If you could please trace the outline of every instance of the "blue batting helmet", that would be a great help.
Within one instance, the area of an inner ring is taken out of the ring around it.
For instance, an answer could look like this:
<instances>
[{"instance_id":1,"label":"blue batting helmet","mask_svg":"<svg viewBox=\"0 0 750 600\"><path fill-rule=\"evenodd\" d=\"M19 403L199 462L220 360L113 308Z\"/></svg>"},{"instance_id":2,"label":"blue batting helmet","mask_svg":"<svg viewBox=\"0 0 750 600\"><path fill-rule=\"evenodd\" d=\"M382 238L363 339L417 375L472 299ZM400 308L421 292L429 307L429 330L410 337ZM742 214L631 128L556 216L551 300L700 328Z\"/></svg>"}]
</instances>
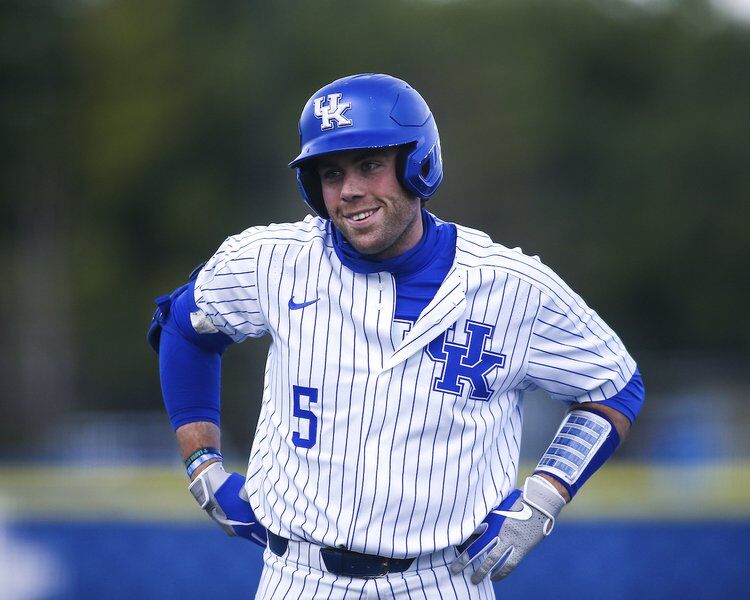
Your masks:
<instances>
[{"instance_id":1,"label":"blue batting helmet","mask_svg":"<svg viewBox=\"0 0 750 600\"><path fill-rule=\"evenodd\" d=\"M399 157L398 177L401 183L408 191L425 200L436 192L443 178L443 170L438 129L430 109L420 94L404 81L385 74L359 74L339 79L321 88L306 103L299 121L301 152L288 166L296 168L299 188L305 202L319 215L328 218L322 195L320 181L312 159L321 155L348 150L403 146L405 151Z\"/></svg>"}]
</instances>

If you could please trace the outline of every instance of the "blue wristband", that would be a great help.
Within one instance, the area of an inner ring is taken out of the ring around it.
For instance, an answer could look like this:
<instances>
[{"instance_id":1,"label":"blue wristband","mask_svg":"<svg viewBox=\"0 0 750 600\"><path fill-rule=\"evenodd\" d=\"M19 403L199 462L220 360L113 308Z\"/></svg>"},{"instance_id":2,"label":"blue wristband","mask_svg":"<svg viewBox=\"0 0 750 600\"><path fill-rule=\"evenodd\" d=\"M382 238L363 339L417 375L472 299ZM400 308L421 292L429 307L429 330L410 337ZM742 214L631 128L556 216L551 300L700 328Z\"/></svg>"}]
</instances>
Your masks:
<instances>
[{"instance_id":1,"label":"blue wristband","mask_svg":"<svg viewBox=\"0 0 750 600\"><path fill-rule=\"evenodd\" d=\"M193 460L187 468L187 476L190 478L198 467L206 462L216 459L222 460L223 458L221 454L215 453L207 453L199 456Z\"/></svg>"},{"instance_id":2,"label":"blue wristband","mask_svg":"<svg viewBox=\"0 0 750 600\"><path fill-rule=\"evenodd\" d=\"M185 467L188 468L195 459L202 455L209 454L216 454L221 456L221 452L217 448L211 447L204 447L199 449L194 452L184 460Z\"/></svg>"}]
</instances>

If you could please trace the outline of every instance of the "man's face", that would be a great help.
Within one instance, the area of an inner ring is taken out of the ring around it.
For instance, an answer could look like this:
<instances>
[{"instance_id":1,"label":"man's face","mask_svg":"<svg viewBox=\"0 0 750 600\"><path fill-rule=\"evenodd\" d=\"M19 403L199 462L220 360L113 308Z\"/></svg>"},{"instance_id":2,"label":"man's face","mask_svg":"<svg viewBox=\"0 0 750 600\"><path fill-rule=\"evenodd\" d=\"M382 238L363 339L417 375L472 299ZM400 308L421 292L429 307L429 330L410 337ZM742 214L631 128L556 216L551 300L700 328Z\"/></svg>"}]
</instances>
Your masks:
<instances>
[{"instance_id":1,"label":"man's face","mask_svg":"<svg viewBox=\"0 0 750 600\"><path fill-rule=\"evenodd\" d=\"M400 255L415 246L422 237L421 204L419 199L408 194L400 184L396 176L396 163L398 151L395 147L371 150L354 150L327 155L318 159L317 167L321 182L324 203L332 221L354 248L363 254L382 259Z\"/></svg>"}]
</instances>

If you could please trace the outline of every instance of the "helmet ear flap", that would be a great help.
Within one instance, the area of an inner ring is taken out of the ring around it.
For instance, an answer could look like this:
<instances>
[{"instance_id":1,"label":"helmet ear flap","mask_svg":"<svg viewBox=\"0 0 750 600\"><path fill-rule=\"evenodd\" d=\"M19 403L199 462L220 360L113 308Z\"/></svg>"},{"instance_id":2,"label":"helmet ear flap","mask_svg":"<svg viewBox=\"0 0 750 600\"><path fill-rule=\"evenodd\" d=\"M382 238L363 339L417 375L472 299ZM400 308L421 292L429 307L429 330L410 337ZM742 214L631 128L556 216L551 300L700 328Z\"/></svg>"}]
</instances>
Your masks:
<instances>
[{"instance_id":1,"label":"helmet ear flap","mask_svg":"<svg viewBox=\"0 0 750 600\"><path fill-rule=\"evenodd\" d=\"M436 188L442 180L442 164L441 149L438 139L430 149L422 163L419 176L423 184L431 190L430 195L436 191Z\"/></svg>"},{"instance_id":2,"label":"helmet ear flap","mask_svg":"<svg viewBox=\"0 0 750 600\"><path fill-rule=\"evenodd\" d=\"M302 165L297 168L297 180L299 189L306 204L317 214L323 218L328 219L329 217L323 198L320 178L316 168L314 168L314 161L308 161L308 163Z\"/></svg>"},{"instance_id":3,"label":"helmet ear flap","mask_svg":"<svg viewBox=\"0 0 750 600\"><path fill-rule=\"evenodd\" d=\"M442 181L443 175L441 151L438 139L434 144L428 147L417 144L406 146L407 152L404 152L403 167L399 171L403 176L403 186L425 200L434 194Z\"/></svg>"},{"instance_id":4,"label":"helmet ear flap","mask_svg":"<svg viewBox=\"0 0 750 600\"><path fill-rule=\"evenodd\" d=\"M413 152L416 147L416 143L412 143L399 146L396 159L395 170L397 178L402 187L411 193L415 193L413 188L407 183L407 179L406 172L409 155Z\"/></svg>"}]
</instances>

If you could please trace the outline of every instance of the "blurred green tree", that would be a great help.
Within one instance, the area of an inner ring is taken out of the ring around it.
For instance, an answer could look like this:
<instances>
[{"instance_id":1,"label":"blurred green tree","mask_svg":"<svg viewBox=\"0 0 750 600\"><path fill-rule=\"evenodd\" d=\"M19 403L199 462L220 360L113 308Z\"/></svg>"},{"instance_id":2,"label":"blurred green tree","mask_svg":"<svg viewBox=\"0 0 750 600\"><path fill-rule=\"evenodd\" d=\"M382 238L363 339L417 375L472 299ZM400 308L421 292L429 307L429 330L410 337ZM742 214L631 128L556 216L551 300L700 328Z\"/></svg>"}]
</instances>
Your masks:
<instances>
[{"instance_id":1,"label":"blurred green tree","mask_svg":"<svg viewBox=\"0 0 750 600\"><path fill-rule=\"evenodd\" d=\"M357 5L341 0L209 3L176 1L15 2L2 6L2 121L4 194L0 246L11 263L2 311L8 337L3 354L3 392L28 422L37 408L54 415L72 408L155 408L159 404L155 359L142 338L154 297L180 284L195 264L209 257L224 237L253 224L301 218L305 212L286 164L297 151L296 121L305 99L325 82L353 72L384 71L407 79L428 98L441 128L446 169L445 187L428 206L440 216L489 231L498 242L540 255L615 326L638 358L677 353L748 356L750 324L740 301L749 286L750 174L750 37L748 27L716 15L705 1L659 3L655 8L622 1L551 0L463 1L393 0ZM255 343L236 351L243 358L226 361L226 396L253 400L227 403L227 422L244 434L255 418L266 346Z\"/></svg>"}]
</instances>

